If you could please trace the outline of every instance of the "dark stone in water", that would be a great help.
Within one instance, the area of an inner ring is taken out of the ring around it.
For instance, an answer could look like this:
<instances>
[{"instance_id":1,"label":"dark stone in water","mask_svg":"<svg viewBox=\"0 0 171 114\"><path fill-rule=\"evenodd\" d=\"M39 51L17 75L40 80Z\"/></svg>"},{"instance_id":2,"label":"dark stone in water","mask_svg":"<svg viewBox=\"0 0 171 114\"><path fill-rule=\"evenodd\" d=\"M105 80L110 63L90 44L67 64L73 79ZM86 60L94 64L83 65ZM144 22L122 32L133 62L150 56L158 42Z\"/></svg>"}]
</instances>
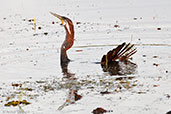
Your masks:
<instances>
[{"instance_id":1,"label":"dark stone in water","mask_svg":"<svg viewBox=\"0 0 171 114\"><path fill-rule=\"evenodd\" d=\"M93 114L102 114L107 112L108 111L100 107L97 108L92 111Z\"/></svg>"},{"instance_id":2,"label":"dark stone in water","mask_svg":"<svg viewBox=\"0 0 171 114\"><path fill-rule=\"evenodd\" d=\"M171 114L171 111L170 111L165 114Z\"/></svg>"}]
</instances>

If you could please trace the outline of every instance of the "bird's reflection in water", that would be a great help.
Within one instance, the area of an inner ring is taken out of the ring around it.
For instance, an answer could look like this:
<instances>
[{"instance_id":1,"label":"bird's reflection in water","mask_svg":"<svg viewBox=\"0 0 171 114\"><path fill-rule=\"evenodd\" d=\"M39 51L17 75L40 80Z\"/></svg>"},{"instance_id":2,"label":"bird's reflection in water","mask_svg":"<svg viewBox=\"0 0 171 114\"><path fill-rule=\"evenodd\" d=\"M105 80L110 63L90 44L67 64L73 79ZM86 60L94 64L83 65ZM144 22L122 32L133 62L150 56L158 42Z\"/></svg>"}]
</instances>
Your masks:
<instances>
[{"instance_id":1,"label":"bird's reflection in water","mask_svg":"<svg viewBox=\"0 0 171 114\"><path fill-rule=\"evenodd\" d=\"M102 64L101 65L101 66L104 72L108 72L111 76L116 75L131 75L137 73L137 69L136 71L137 67L138 66L134 63L130 61L119 62L115 61L116 62L111 62L111 63L107 65L109 66Z\"/></svg>"},{"instance_id":2,"label":"bird's reflection in water","mask_svg":"<svg viewBox=\"0 0 171 114\"><path fill-rule=\"evenodd\" d=\"M63 105L62 105L57 109L60 110L61 110L66 106L70 104L74 104L74 103L82 98L82 96L78 94L78 88L76 84L77 80L75 77L75 74L74 73L70 73L68 70L68 64L69 62L65 63L62 63L61 66L62 71L63 75L63 79L68 86L69 91L66 99Z\"/></svg>"}]
</instances>

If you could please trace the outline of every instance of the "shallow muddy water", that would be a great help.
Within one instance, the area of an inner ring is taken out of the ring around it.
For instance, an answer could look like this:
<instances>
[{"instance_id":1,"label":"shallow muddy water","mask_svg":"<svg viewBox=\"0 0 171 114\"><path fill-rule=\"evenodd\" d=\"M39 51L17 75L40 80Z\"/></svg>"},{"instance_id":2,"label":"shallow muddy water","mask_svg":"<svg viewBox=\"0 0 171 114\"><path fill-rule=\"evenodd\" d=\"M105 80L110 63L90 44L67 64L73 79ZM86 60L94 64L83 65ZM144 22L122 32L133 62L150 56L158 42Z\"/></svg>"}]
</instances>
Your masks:
<instances>
[{"instance_id":1,"label":"shallow muddy water","mask_svg":"<svg viewBox=\"0 0 171 114\"><path fill-rule=\"evenodd\" d=\"M0 6L1 13L0 14L0 113L9 114L15 113L38 114L46 114L50 112L53 114L85 114L90 113L98 107L104 108L108 113L115 114L123 114L127 113L132 114L159 114L169 112L171 103L170 101L171 61L171 35L170 31L171 29L170 1L166 0L165 2L153 0L148 1L118 0L112 0L108 2L104 0L99 1L95 0L82 1L76 0L71 1L57 0L59 1L51 0L47 1L37 0L32 0L26 1L20 0L9 4L10 0L5 0ZM137 64L137 71L134 75L112 76L102 70L101 65L96 63L101 61L102 56L115 47L124 42L135 44L137 52L133 57L133 62ZM74 46L68 52L68 56L73 61L68 64L67 72L63 73L60 64L60 47L65 37L65 30L60 24L59 20L52 16L48 11L52 11L71 18L74 24L75 30L75 39ZM36 31L34 28L34 17L36 21ZM26 106L27 102L32 103Z\"/></svg>"}]
</instances>

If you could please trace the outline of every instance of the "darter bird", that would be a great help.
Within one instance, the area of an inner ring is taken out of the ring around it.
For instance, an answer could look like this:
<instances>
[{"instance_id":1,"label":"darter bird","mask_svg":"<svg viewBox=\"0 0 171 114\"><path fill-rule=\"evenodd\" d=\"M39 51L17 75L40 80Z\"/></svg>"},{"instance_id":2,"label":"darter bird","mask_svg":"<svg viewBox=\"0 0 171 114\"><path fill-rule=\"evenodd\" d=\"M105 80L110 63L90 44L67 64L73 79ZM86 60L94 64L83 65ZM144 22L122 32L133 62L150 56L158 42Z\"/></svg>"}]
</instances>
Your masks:
<instances>
[{"instance_id":1,"label":"darter bird","mask_svg":"<svg viewBox=\"0 0 171 114\"><path fill-rule=\"evenodd\" d=\"M123 43L112 50L111 50L105 55L103 55L103 56L100 63L102 68L104 72L108 72L112 75L120 75L131 74L135 73L137 65L136 64L131 62L130 59L131 56L137 52L136 48L133 47L135 46L129 43L127 45L125 42ZM62 16L59 15L55 13L51 12L50 13L56 17L61 20L61 24L64 26L66 33L66 37L61 47L60 57L61 61L61 66L67 66L67 65L70 61L69 57L68 59L67 50L68 50L73 46L74 42L74 27L73 23L69 18Z\"/></svg>"}]
</instances>

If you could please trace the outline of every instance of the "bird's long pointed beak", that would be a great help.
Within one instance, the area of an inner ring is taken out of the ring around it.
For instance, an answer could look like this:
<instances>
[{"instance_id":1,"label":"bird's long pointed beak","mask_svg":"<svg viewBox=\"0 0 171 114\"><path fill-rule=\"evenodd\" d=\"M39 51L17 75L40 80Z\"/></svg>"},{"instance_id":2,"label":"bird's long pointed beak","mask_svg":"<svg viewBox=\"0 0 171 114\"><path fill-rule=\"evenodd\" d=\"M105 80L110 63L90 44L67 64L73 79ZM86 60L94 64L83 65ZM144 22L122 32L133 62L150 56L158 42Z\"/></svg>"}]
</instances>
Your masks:
<instances>
[{"instance_id":1,"label":"bird's long pointed beak","mask_svg":"<svg viewBox=\"0 0 171 114\"><path fill-rule=\"evenodd\" d=\"M64 20L63 20L62 16L59 15L55 13L51 12L50 11L51 14L61 20L61 23L64 24Z\"/></svg>"}]
</instances>

